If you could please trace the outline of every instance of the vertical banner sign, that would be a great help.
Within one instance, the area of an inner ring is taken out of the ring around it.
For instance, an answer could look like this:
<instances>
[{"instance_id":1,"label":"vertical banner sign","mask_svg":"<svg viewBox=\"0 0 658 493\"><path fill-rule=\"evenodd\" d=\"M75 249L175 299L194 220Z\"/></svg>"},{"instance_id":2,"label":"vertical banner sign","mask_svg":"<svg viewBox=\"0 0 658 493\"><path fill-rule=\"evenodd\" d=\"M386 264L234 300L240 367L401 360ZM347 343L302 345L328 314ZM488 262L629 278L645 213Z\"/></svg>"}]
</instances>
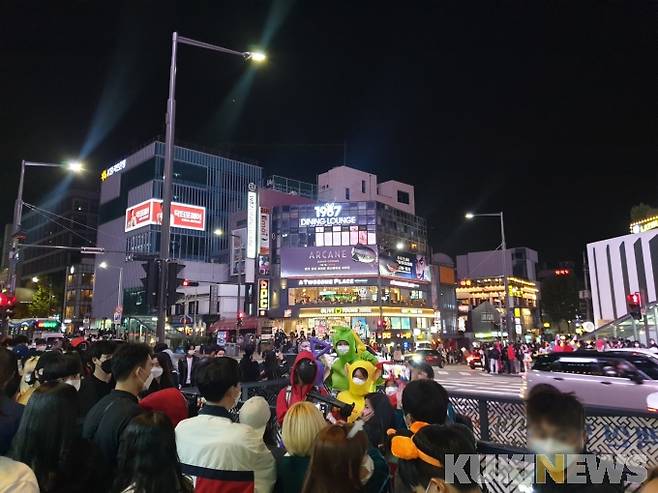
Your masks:
<instances>
[{"instance_id":1,"label":"vertical banner sign","mask_svg":"<svg viewBox=\"0 0 658 493\"><path fill-rule=\"evenodd\" d=\"M266 208L261 207L259 217L259 255L268 255L270 252L270 210Z\"/></svg>"},{"instance_id":2,"label":"vertical banner sign","mask_svg":"<svg viewBox=\"0 0 658 493\"><path fill-rule=\"evenodd\" d=\"M215 284L210 284L209 301L209 314L214 315L218 313L217 307L218 301L218 286Z\"/></svg>"},{"instance_id":3,"label":"vertical banner sign","mask_svg":"<svg viewBox=\"0 0 658 493\"><path fill-rule=\"evenodd\" d=\"M256 186L254 183L249 183L249 188L247 200L247 258L255 259L257 252L257 219L258 221L257 214L258 210Z\"/></svg>"},{"instance_id":4,"label":"vertical banner sign","mask_svg":"<svg viewBox=\"0 0 658 493\"><path fill-rule=\"evenodd\" d=\"M266 312L269 308L269 279L260 279L258 283L258 300L259 316L265 316Z\"/></svg>"}]
</instances>

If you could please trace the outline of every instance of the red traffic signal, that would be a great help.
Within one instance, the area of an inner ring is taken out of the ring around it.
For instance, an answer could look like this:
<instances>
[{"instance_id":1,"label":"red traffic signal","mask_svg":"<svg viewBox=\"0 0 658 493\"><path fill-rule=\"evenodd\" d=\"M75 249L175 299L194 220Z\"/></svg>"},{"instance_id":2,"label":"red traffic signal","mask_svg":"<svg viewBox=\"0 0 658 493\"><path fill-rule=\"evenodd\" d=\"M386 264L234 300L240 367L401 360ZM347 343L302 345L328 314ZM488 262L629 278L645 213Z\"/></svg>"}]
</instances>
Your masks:
<instances>
[{"instance_id":1,"label":"red traffic signal","mask_svg":"<svg viewBox=\"0 0 658 493\"><path fill-rule=\"evenodd\" d=\"M0 293L0 308L4 309L12 306L16 303L16 299L13 295L5 293Z\"/></svg>"},{"instance_id":2,"label":"red traffic signal","mask_svg":"<svg viewBox=\"0 0 658 493\"><path fill-rule=\"evenodd\" d=\"M184 287L194 287L199 286L199 282L188 280L189 279L184 279L181 285Z\"/></svg>"},{"instance_id":3,"label":"red traffic signal","mask_svg":"<svg viewBox=\"0 0 658 493\"><path fill-rule=\"evenodd\" d=\"M639 292L634 292L627 295L627 302L629 306L635 305L640 306L641 306L641 297Z\"/></svg>"},{"instance_id":4,"label":"red traffic signal","mask_svg":"<svg viewBox=\"0 0 658 493\"><path fill-rule=\"evenodd\" d=\"M562 276L571 274L569 269L556 269L554 272L555 276Z\"/></svg>"}]
</instances>

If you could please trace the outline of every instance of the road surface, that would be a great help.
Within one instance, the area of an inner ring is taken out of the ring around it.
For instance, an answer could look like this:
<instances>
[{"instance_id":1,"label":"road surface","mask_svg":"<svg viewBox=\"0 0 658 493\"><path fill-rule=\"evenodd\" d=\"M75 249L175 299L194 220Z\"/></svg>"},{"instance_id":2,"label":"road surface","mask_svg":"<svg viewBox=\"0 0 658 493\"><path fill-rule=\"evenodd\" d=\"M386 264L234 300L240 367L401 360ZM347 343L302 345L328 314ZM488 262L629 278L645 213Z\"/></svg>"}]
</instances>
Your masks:
<instances>
[{"instance_id":1,"label":"road surface","mask_svg":"<svg viewBox=\"0 0 658 493\"><path fill-rule=\"evenodd\" d=\"M521 378L517 375L494 375L484 372L480 369L471 370L470 368L464 365L448 365L443 368L434 367L435 376L435 380L444 386L449 393L452 390L461 390L476 393L484 393L502 396L509 396L518 397L521 385Z\"/></svg>"}]
</instances>

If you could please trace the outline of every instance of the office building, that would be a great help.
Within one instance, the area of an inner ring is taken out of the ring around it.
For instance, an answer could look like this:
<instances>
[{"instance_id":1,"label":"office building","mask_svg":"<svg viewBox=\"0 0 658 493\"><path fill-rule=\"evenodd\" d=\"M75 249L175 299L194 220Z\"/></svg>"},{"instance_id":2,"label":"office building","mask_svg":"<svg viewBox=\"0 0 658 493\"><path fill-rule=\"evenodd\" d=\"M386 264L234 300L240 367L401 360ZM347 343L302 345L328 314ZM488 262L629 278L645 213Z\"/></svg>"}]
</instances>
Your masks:
<instances>
[{"instance_id":1,"label":"office building","mask_svg":"<svg viewBox=\"0 0 658 493\"><path fill-rule=\"evenodd\" d=\"M50 194L48 200L42 203L35 209L25 205L22 220L22 229L26 235L25 244L46 247L60 246L78 248L96 245L96 231L98 216L98 192L74 188L66 189L62 188L55 193ZM84 278L84 282L68 283L68 275L72 269L82 273L93 260L93 256L85 255L73 250L24 246L18 267L18 284L34 290L40 284L48 286L62 303L60 314L70 330L80 325L83 319L90 315L90 305L92 294L93 272Z\"/></svg>"},{"instance_id":2,"label":"office building","mask_svg":"<svg viewBox=\"0 0 658 493\"><path fill-rule=\"evenodd\" d=\"M101 174L101 191L99 211L98 245L106 249L106 255L96 260L96 294L93 305L93 313L95 318L112 317L119 299L123 301L124 310L123 315L150 316L145 303L143 286L140 279L145 276L141 261L125 261L128 255L157 255L159 251L160 233L162 185L165 146L163 142L155 141L105 169ZM262 181L262 168L252 164L189 148L176 146L174 150L173 200L171 219L171 257L186 265L180 276L205 284L227 282L230 234L214 234L228 232L229 216L236 211L247 209L247 193L250 183L260 185ZM118 298L118 280L120 271L122 275L122 297ZM104 270L100 265L101 260L107 264Z\"/></svg>"},{"instance_id":3,"label":"office building","mask_svg":"<svg viewBox=\"0 0 658 493\"><path fill-rule=\"evenodd\" d=\"M628 317L627 295L638 292L650 318L650 325L655 326L655 316L652 307L656 305L658 289L658 229L649 229L647 231L594 242L587 245L587 260L594 318L594 322L597 327ZM627 326L633 321L628 320Z\"/></svg>"}]
</instances>

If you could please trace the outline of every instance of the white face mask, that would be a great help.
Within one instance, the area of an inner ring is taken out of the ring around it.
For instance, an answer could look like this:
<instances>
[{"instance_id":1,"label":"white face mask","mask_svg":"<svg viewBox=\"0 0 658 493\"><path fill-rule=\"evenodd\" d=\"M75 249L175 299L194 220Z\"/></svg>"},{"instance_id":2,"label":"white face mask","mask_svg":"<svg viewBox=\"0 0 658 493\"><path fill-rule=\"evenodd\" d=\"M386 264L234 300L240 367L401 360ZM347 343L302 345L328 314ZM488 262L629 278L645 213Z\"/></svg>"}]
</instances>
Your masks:
<instances>
[{"instance_id":1,"label":"white face mask","mask_svg":"<svg viewBox=\"0 0 658 493\"><path fill-rule=\"evenodd\" d=\"M79 379L69 379L63 382L72 386L77 390L75 391L79 391L81 383L81 380Z\"/></svg>"},{"instance_id":2,"label":"white face mask","mask_svg":"<svg viewBox=\"0 0 658 493\"><path fill-rule=\"evenodd\" d=\"M578 458L575 454L579 454L580 452L576 447L552 438L540 439L531 437L528 441L529 448L534 452L541 455L552 456L556 454L568 454L565 458L565 466L569 466L574 461Z\"/></svg>"},{"instance_id":3,"label":"white face mask","mask_svg":"<svg viewBox=\"0 0 658 493\"><path fill-rule=\"evenodd\" d=\"M337 345L336 350L339 355L343 355L349 352L349 345L343 344L339 345Z\"/></svg>"},{"instance_id":4,"label":"white face mask","mask_svg":"<svg viewBox=\"0 0 658 493\"><path fill-rule=\"evenodd\" d=\"M146 379L143 384L143 390L148 390L152 382L154 377L152 372L149 372L149 373Z\"/></svg>"},{"instance_id":5,"label":"white face mask","mask_svg":"<svg viewBox=\"0 0 658 493\"><path fill-rule=\"evenodd\" d=\"M385 394L389 396L394 395L397 393L398 389L397 387L389 386L385 388Z\"/></svg>"},{"instance_id":6,"label":"white face mask","mask_svg":"<svg viewBox=\"0 0 658 493\"><path fill-rule=\"evenodd\" d=\"M367 382L366 381L366 380L356 377L353 377L353 383L357 385L362 385Z\"/></svg>"},{"instance_id":7,"label":"white face mask","mask_svg":"<svg viewBox=\"0 0 658 493\"><path fill-rule=\"evenodd\" d=\"M151 373L154 379L155 377L156 379L161 377L163 373L163 368L161 367L154 367L151 369Z\"/></svg>"}]
</instances>

